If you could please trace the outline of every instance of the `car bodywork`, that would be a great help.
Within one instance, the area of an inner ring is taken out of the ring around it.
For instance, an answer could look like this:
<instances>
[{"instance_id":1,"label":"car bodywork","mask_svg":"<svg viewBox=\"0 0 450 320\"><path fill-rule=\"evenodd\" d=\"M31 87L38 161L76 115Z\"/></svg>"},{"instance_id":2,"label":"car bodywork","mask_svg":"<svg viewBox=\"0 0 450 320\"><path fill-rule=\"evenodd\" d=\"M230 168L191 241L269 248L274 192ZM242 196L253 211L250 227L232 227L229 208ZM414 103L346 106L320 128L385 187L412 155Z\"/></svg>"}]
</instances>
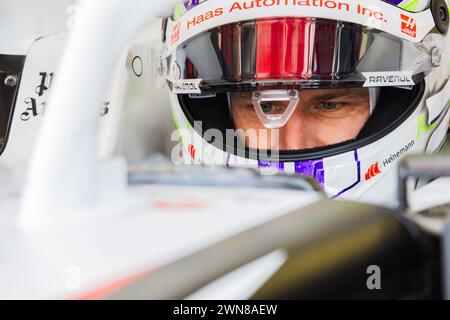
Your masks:
<instances>
[{"instance_id":1,"label":"car bodywork","mask_svg":"<svg viewBox=\"0 0 450 320\"><path fill-rule=\"evenodd\" d=\"M102 0L85 4L80 24L85 26L68 34L62 27L25 38L33 39L9 54L25 57L19 86L12 95L13 110L8 139L0 159L1 178L0 201L0 297L5 299L130 298L134 299L203 298L430 298L443 296L443 272L439 265L446 260L439 241L444 237L445 217L423 221L410 211L393 211L379 207L326 200L311 180L299 177L261 177L247 170L184 168L148 164L129 167L121 152L128 149L119 143L123 137L120 130L136 92L145 92L145 84L131 81L124 64L130 42L149 41L145 34L139 41L133 37L148 21L149 16L156 17L171 7L171 0L154 9L145 1ZM371 291L367 286L368 267L377 265L386 272L386 291ZM107 38L124 8L130 8L127 31L116 33L116 41L112 42ZM448 202L448 194L419 204L427 209ZM49 75L58 74L50 100L38 89L49 88ZM33 97L38 107L46 106L44 122L41 109L33 115ZM448 180L441 180L438 188L449 188ZM107 14L98 14L105 5L112 8ZM147 152L140 150L130 157L138 158ZM103 28L89 28L93 23L101 24ZM136 109L145 108L134 101ZM153 135L150 140L161 138Z\"/></svg>"}]
</instances>

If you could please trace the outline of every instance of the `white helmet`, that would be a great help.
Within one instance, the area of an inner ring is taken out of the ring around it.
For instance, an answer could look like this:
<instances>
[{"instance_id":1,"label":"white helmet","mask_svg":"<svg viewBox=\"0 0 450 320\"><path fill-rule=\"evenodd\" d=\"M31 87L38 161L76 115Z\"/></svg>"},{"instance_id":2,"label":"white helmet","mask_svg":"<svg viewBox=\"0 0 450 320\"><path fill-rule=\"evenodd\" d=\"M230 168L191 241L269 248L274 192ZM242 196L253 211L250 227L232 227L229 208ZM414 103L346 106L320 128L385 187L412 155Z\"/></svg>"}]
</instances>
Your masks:
<instances>
[{"instance_id":1,"label":"white helmet","mask_svg":"<svg viewBox=\"0 0 450 320\"><path fill-rule=\"evenodd\" d=\"M446 0L388 0L384 1L362 0L235 0L181 1L174 16L163 21L163 47L158 72L167 79L170 88L174 119L178 128L185 162L199 164L217 164L281 170L293 174L304 174L314 177L331 198L359 201L395 206L397 197L397 165L403 156L410 153L436 153L442 149L448 130L450 114L449 49L448 35L449 13ZM256 132L253 141L246 131Z\"/></svg>"}]
</instances>

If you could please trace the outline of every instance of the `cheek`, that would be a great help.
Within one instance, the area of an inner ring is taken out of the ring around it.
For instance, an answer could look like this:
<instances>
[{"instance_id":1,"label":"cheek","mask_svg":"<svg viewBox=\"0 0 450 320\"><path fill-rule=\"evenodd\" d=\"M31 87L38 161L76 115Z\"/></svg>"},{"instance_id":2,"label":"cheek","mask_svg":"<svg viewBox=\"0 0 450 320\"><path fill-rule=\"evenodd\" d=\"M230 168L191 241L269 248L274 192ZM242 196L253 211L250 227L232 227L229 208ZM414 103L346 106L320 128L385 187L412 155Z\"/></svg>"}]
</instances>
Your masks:
<instances>
[{"instance_id":1,"label":"cheek","mask_svg":"<svg viewBox=\"0 0 450 320\"><path fill-rule=\"evenodd\" d=\"M256 113L251 109L252 110L241 108L233 108L232 111L232 119L236 129L250 130L251 129L258 129L262 128L262 126L256 116Z\"/></svg>"},{"instance_id":2,"label":"cheek","mask_svg":"<svg viewBox=\"0 0 450 320\"><path fill-rule=\"evenodd\" d=\"M342 141L354 139L356 138L369 119L370 115L369 111L356 114L350 116L342 119L340 121L336 121L335 128L336 132L336 136L340 137Z\"/></svg>"},{"instance_id":3,"label":"cheek","mask_svg":"<svg viewBox=\"0 0 450 320\"><path fill-rule=\"evenodd\" d=\"M249 123L243 115L238 112L233 112L232 117L233 122L235 127L235 129L247 130L250 128Z\"/></svg>"},{"instance_id":4,"label":"cheek","mask_svg":"<svg viewBox=\"0 0 450 320\"><path fill-rule=\"evenodd\" d=\"M341 119L316 121L310 122L307 130L311 135L311 139L315 139L315 144L323 146L341 143L356 138L370 117L369 111L351 115Z\"/></svg>"},{"instance_id":5,"label":"cheek","mask_svg":"<svg viewBox=\"0 0 450 320\"><path fill-rule=\"evenodd\" d=\"M236 110L233 109L232 112L232 119L235 126L235 128L242 128L242 120L239 114Z\"/></svg>"}]
</instances>

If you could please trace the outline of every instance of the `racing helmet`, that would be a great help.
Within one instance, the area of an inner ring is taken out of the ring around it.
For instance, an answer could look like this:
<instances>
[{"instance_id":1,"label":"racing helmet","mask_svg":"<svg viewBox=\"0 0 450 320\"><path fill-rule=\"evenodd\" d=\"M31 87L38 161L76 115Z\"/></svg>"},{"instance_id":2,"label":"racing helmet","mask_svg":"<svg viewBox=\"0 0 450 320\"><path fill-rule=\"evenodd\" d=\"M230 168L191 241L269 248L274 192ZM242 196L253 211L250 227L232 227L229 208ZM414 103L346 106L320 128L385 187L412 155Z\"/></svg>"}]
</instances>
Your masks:
<instances>
[{"instance_id":1,"label":"racing helmet","mask_svg":"<svg viewBox=\"0 0 450 320\"><path fill-rule=\"evenodd\" d=\"M220 0L184 0L176 7L174 15L163 21L163 44L157 65L157 73L167 81L170 90L174 121L178 129L179 149L174 151L172 158L183 163L258 168L263 174L273 174L282 171L288 174L308 175L316 180L330 198L366 202L395 207L397 203L397 167L401 158L410 153L436 153L442 151L450 120L449 45L448 37L449 13L447 0L377 0Z\"/></svg>"}]
</instances>

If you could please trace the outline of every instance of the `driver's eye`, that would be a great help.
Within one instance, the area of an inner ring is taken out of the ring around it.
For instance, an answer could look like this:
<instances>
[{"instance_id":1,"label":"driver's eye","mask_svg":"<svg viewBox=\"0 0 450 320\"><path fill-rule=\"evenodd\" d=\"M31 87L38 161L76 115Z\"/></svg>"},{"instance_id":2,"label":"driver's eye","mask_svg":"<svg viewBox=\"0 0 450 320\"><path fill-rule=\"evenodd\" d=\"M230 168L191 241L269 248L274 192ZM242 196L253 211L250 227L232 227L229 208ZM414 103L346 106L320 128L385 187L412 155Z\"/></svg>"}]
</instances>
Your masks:
<instances>
[{"instance_id":1,"label":"driver's eye","mask_svg":"<svg viewBox=\"0 0 450 320\"><path fill-rule=\"evenodd\" d=\"M269 114L280 114L284 113L287 107L288 106L284 103L278 102L262 102L261 104L261 108L264 113Z\"/></svg>"},{"instance_id":2,"label":"driver's eye","mask_svg":"<svg viewBox=\"0 0 450 320\"><path fill-rule=\"evenodd\" d=\"M275 106L271 103L261 103L261 108L264 113L271 113L273 111L274 107Z\"/></svg>"},{"instance_id":3,"label":"driver's eye","mask_svg":"<svg viewBox=\"0 0 450 320\"><path fill-rule=\"evenodd\" d=\"M331 110L331 111L336 109L342 106L343 104L339 102L322 102L320 105L320 107L327 110Z\"/></svg>"}]
</instances>

